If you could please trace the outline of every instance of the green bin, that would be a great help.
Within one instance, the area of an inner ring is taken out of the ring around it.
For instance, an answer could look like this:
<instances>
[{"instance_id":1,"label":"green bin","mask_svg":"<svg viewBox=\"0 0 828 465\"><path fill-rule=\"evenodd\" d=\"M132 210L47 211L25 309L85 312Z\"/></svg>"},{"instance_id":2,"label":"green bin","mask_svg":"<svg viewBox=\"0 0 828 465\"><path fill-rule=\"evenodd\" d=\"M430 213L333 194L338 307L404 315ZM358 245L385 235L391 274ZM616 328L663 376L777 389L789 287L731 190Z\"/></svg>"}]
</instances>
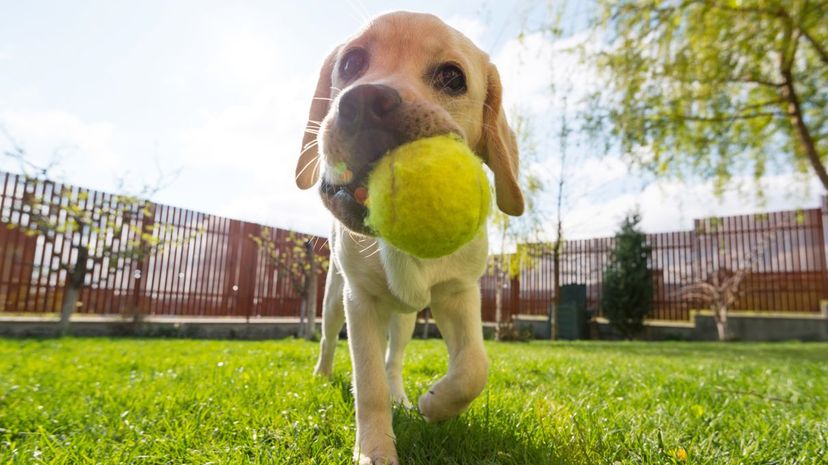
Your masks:
<instances>
[{"instance_id":1,"label":"green bin","mask_svg":"<svg viewBox=\"0 0 828 465\"><path fill-rule=\"evenodd\" d=\"M582 284L570 284L561 286L561 298L556 324L558 329L557 333L558 339L569 340L585 339L587 334L586 289L586 285Z\"/></svg>"}]
</instances>

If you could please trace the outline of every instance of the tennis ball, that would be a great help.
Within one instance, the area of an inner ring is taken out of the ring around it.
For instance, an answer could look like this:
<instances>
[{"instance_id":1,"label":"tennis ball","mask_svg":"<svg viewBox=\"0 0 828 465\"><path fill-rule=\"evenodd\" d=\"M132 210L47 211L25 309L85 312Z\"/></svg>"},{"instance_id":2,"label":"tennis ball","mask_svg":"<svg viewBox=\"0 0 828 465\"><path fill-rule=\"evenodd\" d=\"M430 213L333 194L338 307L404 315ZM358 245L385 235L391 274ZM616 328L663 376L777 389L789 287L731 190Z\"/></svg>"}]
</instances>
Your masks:
<instances>
[{"instance_id":1,"label":"tennis ball","mask_svg":"<svg viewBox=\"0 0 828 465\"><path fill-rule=\"evenodd\" d=\"M369 176L367 184L368 196L366 203L368 210L365 224L379 236L397 248L419 258L436 258L450 254L474 238L485 222L490 209L491 200L489 183L480 160L465 143L455 136L444 135L420 139L403 145L382 157Z\"/></svg>"}]
</instances>

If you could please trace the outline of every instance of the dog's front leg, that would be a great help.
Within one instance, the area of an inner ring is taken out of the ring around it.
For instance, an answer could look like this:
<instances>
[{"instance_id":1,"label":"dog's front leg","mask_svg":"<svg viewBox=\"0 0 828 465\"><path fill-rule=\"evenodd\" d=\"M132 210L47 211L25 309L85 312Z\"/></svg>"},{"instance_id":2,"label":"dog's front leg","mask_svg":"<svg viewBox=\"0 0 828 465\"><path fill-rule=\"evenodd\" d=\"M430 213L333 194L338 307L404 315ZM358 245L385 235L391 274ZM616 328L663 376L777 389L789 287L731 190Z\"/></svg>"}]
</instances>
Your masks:
<instances>
[{"instance_id":1,"label":"dog's front leg","mask_svg":"<svg viewBox=\"0 0 828 465\"><path fill-rule=\"evenodd\" d=\"M482 391L485 386L488 368L488 362L483 343L480 309L480 295L479 288L475 286L453 293L433 302L432 311L438 327L447 345L449 353L449 366L447 374L432 386L430 390L419 398L419 410L428 421L439 421L461 414Z\"/></svg>"},{"instance_id":2,"label":"dog's front leg","mask_svg":"<svg viewBox=\"0 0 828 465\"><path fill-rule=\"evenodd\" d=\"M388 345L385 362L386 373L390 388L390 394L393 403L402 405L406 408L413 408L405 392L403 382L402 375L404 352L405 347L411 340L416 323L417 313L395 313L390 316Z\"/></svg>"},{"instance_id":3,"label":"dog's front leg","mask_svg":"<svg viewBox=\"0 0 828 465\"><path fill-rule=\"evenodd\" d=\"M340 273L333 258L329 265L323 302L323 318L321 328L320 352L314 373L323 376L330 376L332 372L335 351L340 332L345 322L344 305L343 300L344 278Z\"/></svg>"},{"instance_id":4,"label":"dog's front leg","mask_svg":"<svg viewBox=\"0 0 828 465\"><path fill-rule=\"evenodd\" d=\"M354 458L360 465L387 464L398 464L396 449L392 427L391 402L383 361L383 354L389 319L388 313L379 309L375 298L355 292L346 292L345 307L350 351L353 365L354 393L356 405L356 441Z\"/></svg>"}]
</instances>

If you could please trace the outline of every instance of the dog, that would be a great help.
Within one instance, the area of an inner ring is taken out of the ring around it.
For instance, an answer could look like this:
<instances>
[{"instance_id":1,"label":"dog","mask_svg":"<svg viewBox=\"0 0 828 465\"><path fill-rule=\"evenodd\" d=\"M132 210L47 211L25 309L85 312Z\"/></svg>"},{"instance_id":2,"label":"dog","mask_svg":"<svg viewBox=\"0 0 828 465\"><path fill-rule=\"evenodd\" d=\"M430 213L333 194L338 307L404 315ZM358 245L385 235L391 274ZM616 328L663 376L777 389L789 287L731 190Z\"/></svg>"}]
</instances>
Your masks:
<instances>
[{"instance_id":1,"label":"dog","mask_svg":"<svg viewBox=\"0 0 828 465\"><path fill-rule=\"evenodd\" d=\"M411 406L402 383L403 350L412 337L418 311L429 306L450 354L448 372L418 399L419 410L428 422L440 421L461 414L484 389L488 368L482 333L479 279L485 271L488 249L486 228L482 228L475 238L450 255L435 259L419 259L396 249L377 237L363 224L367 211L357 193L377 160L400 144L435 135L453 134L462 138L493 172L497 207L507 215L520 216L525 206L518 180L518 147L503 110L500 76L488 56L464 36L433 15L398 11L374 18L362 31L333 50L324 61L309 112L308 123L296 169L296 186L307 190L319 182L319 195L335 219L329 242L332 251L324 298L320 353L315 373L330 376L337 338L346 320L353 371L353 384L356 409L356 441L353 461L363 464L398 464L392 424L392 404Z\"/></svg>"}]
</instances>

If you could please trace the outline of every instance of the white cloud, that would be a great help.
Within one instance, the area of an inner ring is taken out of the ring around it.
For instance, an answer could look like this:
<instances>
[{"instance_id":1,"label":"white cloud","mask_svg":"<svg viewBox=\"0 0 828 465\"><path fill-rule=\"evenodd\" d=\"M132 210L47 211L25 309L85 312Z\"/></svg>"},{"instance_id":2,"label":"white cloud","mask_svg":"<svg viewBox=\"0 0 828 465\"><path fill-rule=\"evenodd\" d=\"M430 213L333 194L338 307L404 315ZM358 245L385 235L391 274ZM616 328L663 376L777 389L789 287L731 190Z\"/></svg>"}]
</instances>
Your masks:
<instances>
[{"instance_id":1,"label":"white cloud","mask_svg":"<svg viewBox=\"0 0 828 465\"><path fill-rule=\"evenodd\" d=\"M257 46L258 36L241 34L216 53L216 59L202 65L216 72L203 74L213 88L228 90L228 86L236 88L232 105L220 106L214 103L191 112L191 121L172 120L177 126L147 136L143 133L123 131L107 121L89 121L64 110L0 112L0 122L26 151L30 160L37 165L47 165L58 155L60 163L51 175L72 184L108 191L117 190L117 180L126 174L133 190L157 181L154 153L167 174L180 167L180 175L153 199L159 202L225 216L327 235L332 221L314 190L303 192L296 187L292 177L316 80L316 69L308 76L280 76L274 64L277 58L269 46ZM0 158L0 169L19 171L17 164L8 158ZM0 150L12 147L0 134ZM161 140L157 147L153 139Z\"/></svg>"},{"instance_id":2,"label":"white cloud","mask_svg":"<svg viewBox=\"0 0 828 465\"><path fill-rule=\"evenodd\" d=\"M243 30L235 30L225 33L222 37L208 67L208 71L212 78L219 78L232 85L241 88L259 85L277 75L279 67L279 51L271 39L251 31Z\"/></svg>"},{"instance_id":3,"label":"white cloud","mask_svg":"<svg viewBox=\"0 0 828 465\"><path fill-rule=\"evenodd\" d=\"M181 187L173 186L165 196L180 201L184 196L188 203L221 215L327 235L331 221L315 191L302 192L296 187L293 176L315 82L315 77L290 81L273 82L261 87L250 100L224 109L210 116L201 124L183 131L181 141L183 172L180 181ZM198 195L182 191L185 186L200 186Z\"/></svg>"},{"instance_id":4,"label":"white cloud","mask_svg":"<svg viewBox=\"0 0 828 465\"><path fill-rule=\"evenodd\" d=\"M550 43L540 34L533 34L528 36L522 41L515 39L508 41L492 59L498 69L504 89L504 107L509 108L516 106L529 109L534 113L540 113L548 107L549 86L552 81L552 76L549 60L551 49Z\"/></svg>"},{"instance_id":5,"label":"white cloud","mask_svg":"<svg viewBox=\"0 0 828 465\"><path fill-rule=\"evenodd\" d=\"M57 162L53 176L64 177L66 173L71 173L71 177L65 180L77 184L102 189L114 189L116 171L126 166L126 161L123 153L116 149L116 129L110 122L89 122L62 110L47 110L45 111L9 111L0 113L0 121L5 127L8 133L25 152L27 160L37 166L44 167ZM8 171L19 172L20 168L16 162L6 157L0 160L0 168ZM4 137L0 137L0 147L11 149L11 142Z\"/></svg>"},{"instance_id":6,"label":"white cloud","mask_svg":"<svg viewBox=\"0 0 828 465\"><path fill-rule=\"evenodd\" d=\"M518 107L536 115L561 112L563 105L563 96L567 97L567 107L573 114L589 91L596 83L596 72L588 65L581 63L574 47L586 41L588 37L585 32L552 41L545 34L538 32L509 40L493 57L493 61L497 66L503 83L505 104L507 108ZM591 39L585 46L593 48L597 46L597 40Z\"/></svg>"},{"instance_id":7,"label":"white cloud","mask_svg":"<svg viewBox=\"0 0 828 465\"><path fill-rule=\"evenodd\" d=\"M329 232L331 219L314 190L300 191L293 181L293 174L313 85L307 79L290 84L265 86L250 102L229 107L209 117L201 124L182 132L181 137L169 144L161 155L163 168L168 173L174 168L181 168L181 175L155 197L156 201L215 214L325 235ZM157 178L153 161L141 148L122 148L138 136L119 131L109 122L88 122L61 110L35 112L1 112L0 120L18 144L25 149L28 160L41 167L55 161L59 162L50 175L76 185L107 191L116 191L118 178L127 174L132 181L127 187L140 188L145 180L151 185ZM0 158L0 170L19 172L19 164L8 158ZM0 150L12 149L10 141L0 136Z\"/></svg>"},{"instance_id":8,"label":"white cloud","mask_svg":"<svg viewBox=\"0 0 828 465\"><path fill-rule=\"evenodd\" d=\"M788 210L798 208L818 208L821 188L817 180L813 178L805 186L793 175L777 175L764 178L765 199L759 199L752 188L745 188L743 192L729 191L720 198L714 196L712 182L689 183L675 180L667 180L650 184L640 191L634 192L629 190L619 191L614 195L606 194L583 198L566 211L564 218L566 238L581 238L604 237L613 235L626 213L638 208L642 215L642 229L649 233L687 230L692 228L693 220L713 216L724 216L755 213L761 211ZM753 181L747 178L733 180L746 186L751 186ZM792 190L792 186L801 186Z\"/></svg>"},{"instance_id":9,"label":"white cloud","mask_svg":"<svg viewBox=\"0 0 828 465\"><path fill-rule=\"evenodd\" d=\"M444 19L445 23L456 29L468 37L473 42L479 46L487 28L478 18L456 15Z\"/></svg>"}]
</instances>

